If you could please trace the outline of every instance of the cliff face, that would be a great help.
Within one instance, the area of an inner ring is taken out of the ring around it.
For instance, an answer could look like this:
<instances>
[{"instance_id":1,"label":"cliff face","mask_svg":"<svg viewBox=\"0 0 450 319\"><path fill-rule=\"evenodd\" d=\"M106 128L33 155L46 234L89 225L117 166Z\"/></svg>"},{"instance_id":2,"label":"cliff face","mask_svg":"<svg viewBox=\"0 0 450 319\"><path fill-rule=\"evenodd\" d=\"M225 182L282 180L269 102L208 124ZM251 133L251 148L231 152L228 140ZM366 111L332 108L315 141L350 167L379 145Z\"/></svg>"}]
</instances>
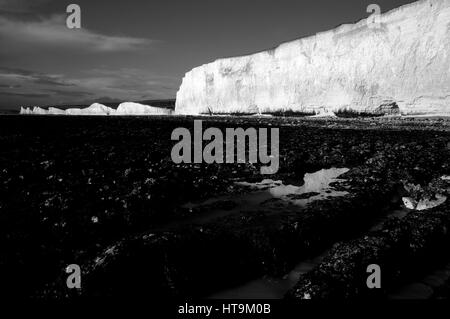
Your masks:
<instances>
[{"instance_id":1,"label":"cliff face","mask_svg":"<svg viewBox=\"0 0 450 319\"><path fill-rule=\"evenodd\" d=\"M125 102L121 104L120 104L117 109L115 114L118 115L170 115L173 111L169 109L155 107L141 104L132 102Z\"/></svg>"},{"instance_id":2,"label":"cliff face","mask_svg":"<svg viewBox=\"0 0 450 319\"><path fill-rule=\"evenodd\" d=\"M172 110L164 108L155 107L131 102L124 102L118 106L117 110L98 103L95 103L86 108L72 108L64 110L52 107L47 110L39 107L27 108L22 107L19 114L32 115L75 115L77 116L86 115L90 116L95 115L103 116L114 115L121 115L119 116L129 115L133 116L140 115L172 115Z\"/></svg>"},{"instance_id":3,"label":"cliff face","mask_svg":"<svg viewBox=\"0 0 450 319\"><path fill-rule=\"evenodd\" d=\"M333 30L283 44L274 49L246 56L222 59L196 68L187 73L177 94L176 113L185 114L242 112L247 113L290 110L303 112L346 109L375 113L387 111L395 104L403 114L422 113L450 113L450 0L422 0L396 9L381 15L378 20L369 19L350 25L343 25Z\"/></svg>"}]
</instances>

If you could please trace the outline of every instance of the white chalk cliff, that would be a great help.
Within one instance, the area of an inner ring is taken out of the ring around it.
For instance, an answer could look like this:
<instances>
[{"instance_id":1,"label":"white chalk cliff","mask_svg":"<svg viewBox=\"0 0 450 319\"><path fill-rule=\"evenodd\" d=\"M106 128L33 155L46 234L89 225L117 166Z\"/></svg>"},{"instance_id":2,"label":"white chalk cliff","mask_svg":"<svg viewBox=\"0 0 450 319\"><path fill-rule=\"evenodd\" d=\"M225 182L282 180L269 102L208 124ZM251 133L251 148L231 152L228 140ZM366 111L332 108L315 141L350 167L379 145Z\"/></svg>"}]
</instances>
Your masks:
<instances>
[{"instance_id":1,"label":"white chalk cliff","mask_svg":"<svg viewBox=\"0 0 450 319\"><path fill-rule=\"evenodd\" d=\"M72 108L64 110L52 107L45 109L39 107L29 108L21 108L20 114L31 115L78 115L90 115L88 116L97 115L101 116L114 115L171 115L172 110L164 108L160 108L141 104L132 102L125 102L118 106L117 110L98 103L95 103L86 108Z\"/></svg>"},{"instance_id":2,"label":"white chalk cliff","mask_svg":"<svg viewBox=\"0 0 450 319\"><path fill-rule=\"evenodd\" d=\"M120 104L117 109L115 114L118 115L170 115L172 112L172 110L164 108L155 107L141 104L132 102L127 102Z\"/></svg>"},{"instance_id":3,"label":"white chalk cliff","mask_svg":"<svg viewBox=\"0 0 450 319\"><path fill-rule=\"evenodd\" d=\"M64 111L60 110L56 108L49 108L49 114L60 115L60 114L71 115L108 115L113 114L115 110L102 104L96 103L95 103L90 106L86 108L71 108ZM60 112L62 111L63 113Z\"/></svg>"},{"instance_id":4,"label":"white chalk cliff","mask_svg":"<svg viewBox=\"0 0 450 319\"><path fill-rule=\"evenodd\" d=\"M276 48L246 56L226 58L195 68L186 74L177 95L176 114L225 113L239 112L248 113L274 112L288 110L303 112L316 112L320 110L331 112L343 109L374 113L387 112L394 108L405 114L422 114L450 113L450 0L422 0L396 9L376 17L372 17L309 37L282 44Z\"/></svg>"}]
</instances>

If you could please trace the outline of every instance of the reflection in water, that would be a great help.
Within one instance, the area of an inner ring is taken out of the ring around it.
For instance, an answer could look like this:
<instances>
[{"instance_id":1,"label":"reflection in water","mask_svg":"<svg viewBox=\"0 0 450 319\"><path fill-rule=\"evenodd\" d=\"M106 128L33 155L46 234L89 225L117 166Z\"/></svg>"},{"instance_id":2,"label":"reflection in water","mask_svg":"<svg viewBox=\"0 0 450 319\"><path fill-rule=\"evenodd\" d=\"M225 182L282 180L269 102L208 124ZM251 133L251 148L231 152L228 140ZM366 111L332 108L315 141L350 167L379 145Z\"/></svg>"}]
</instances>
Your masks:
<instances>
[{"instance_id":1,"label":"reflection in water","mask_svg":"<svg viewBox=\"0 0 450 319\"><path fill-rule=\"evenodd\" d=\"M314 173L306 173L304 177L304 186L285 185L280 181L275 181L267 179L259 183L248 183L244 182L238 183L239 185L259 189L266 189L272 198L282 199L283 201L300 206L304 206L310 202L330 197L344 196L349 193L345 191L337 191L330 186L331 183L344 181L336 178L350 170L347 168L332 168L330 169L323 169Z\"/></svg>"},{"instance_id":2,"label":"reflection in water","mask_svg":"<svg viewBox=\"0 0 450 319\"><path fill-rule=\"evenodd\" d=\"M450 262L440 268L432 271L423 277L415 279L388 293L388 299L399 300L404 300L421 299L423 300L432 298L434 293L437 293L437 296L439 296L439 290L443 288L449 282L450 278ZM443 290L445 294L445 289L443 289Z\"/></svg>"},{"instance_id":3,"label":"reflection in water","mask_svg":"<svg viewBox=\"0 0 450 319\"><path fill-rule=\"evenodd\" d=\"M303 186L284 185L281 181L276 181L267 179L257 183L237 182L236 185L246 188L250 191L243 194L222 196L213 198L197 204L189 203L183 206L188 209L205 208L205 213L191 220L191 222L199 223L203 223L214 219L243 211L270 211L279 212L279 208L288 207L293 205L303 207L314 201L325 199L331 197L345 196L349 192L335 190L330 184L343 181L339 176L349 171L347 168L332 168L328 169L323 169L317 172L305 174ZM224 202L229 203L233 203L234 208L228 209L220 208Z\"/></svg>"},{"instance_id":4,"label":"reflection in water","mask_svg":"<svg viewBox=\"0 0 450 319\"><path fill-rule=\"evenodd\" d=\"M239 182L238 185L249 188L252 192L233 197L223 197L215 200L232 200L237 204L235 208L229 211L218 210L216 211L209 211L207 216L200 219L197 221L204 221L211 218L226 215L241 210L249 211L256 210L272 210L279 213L279 207L285 207L294 205L303 207L312 202L330 197L345 196L348 192L335 190L330 184L345 181L337 178L350 170L346 168L332 168L330 169L324 169L304 176L304 184L301 186L285 185L280 181L276 181L267 179L257 183ZM283 298L284 294L297 283L301 275L311 270L322 261L325 253L315 258L308 260L304 260L298 264L293 270L282 278L275 278L265 277L250 281L243 285L222 291L211 295L210 298L217 299L278 299ZM210 200L201 204L204 205L214 202Z\"/></svg>"},{"instance_id":5,"label":"reflection in water","mask_svg":"<svg viewBox=\"0 0 450 319\"><path fill-rule=\"evenodd\" d=\"M282 278L275 278L265 277L253 280L241 286L219 292L208 297L211 299L279 299L283 298L287 291L294 287L294 286L298 281L301 275L310 271L322 261L326 253L324 253L313 259L305 260L300 263L289 273Z\"/></svg>"}]
</instances>

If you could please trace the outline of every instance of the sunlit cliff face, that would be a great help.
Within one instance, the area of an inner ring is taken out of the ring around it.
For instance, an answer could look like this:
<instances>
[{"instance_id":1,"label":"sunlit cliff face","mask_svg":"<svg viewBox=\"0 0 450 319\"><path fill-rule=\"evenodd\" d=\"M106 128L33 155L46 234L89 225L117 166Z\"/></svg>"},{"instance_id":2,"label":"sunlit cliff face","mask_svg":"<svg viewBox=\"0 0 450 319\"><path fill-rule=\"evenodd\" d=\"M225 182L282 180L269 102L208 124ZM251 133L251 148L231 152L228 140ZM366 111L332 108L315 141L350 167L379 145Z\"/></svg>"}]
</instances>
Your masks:
<instances>
[{"instance_id":1,"label":"sunlit cliff face","mask_svg":"<svg viewBox=\"0 0 450 319\"><path fill-rule=\"evenodd\" d=\"M242 112L246 113L288 110L302 112L323 109L334 111L348 109L364 112L386 111L386 106L398 107L401 113L450 113L450 2L443 0L426 0L403 6L380 16L375 24L371 18L352 25L343 25L333 30L283 44L275 49L247 56L223 59L198 67L187 73L177 94L176 113L185 114Z\"/></svg>"}]
</instances>

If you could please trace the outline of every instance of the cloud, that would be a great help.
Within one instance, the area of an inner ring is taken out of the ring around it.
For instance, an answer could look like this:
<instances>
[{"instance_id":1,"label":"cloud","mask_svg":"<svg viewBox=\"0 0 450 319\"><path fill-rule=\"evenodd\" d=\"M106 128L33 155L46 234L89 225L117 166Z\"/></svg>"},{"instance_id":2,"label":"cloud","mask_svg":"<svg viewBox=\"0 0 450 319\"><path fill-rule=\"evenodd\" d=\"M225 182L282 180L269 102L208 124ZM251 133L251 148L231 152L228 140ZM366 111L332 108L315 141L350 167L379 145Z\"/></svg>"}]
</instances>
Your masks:
<instances>
[{"instance_id":1,"label":"cloud","mask_svg":"<svg viewBox=\"0 0 450 319\"><path fill-rule=\"evenodd\" d=\"M95 94L93 92L79 91L74 91L57 90L51 89L53 90L47 90L45 91L50 92L59 96L70 97L78 98L86 96L91 96Z\"/></svg>"},{"instance_id":2,"label":"cloud","mask_svg":"<svg viewBox=\"0 0 450 319\"><path fill-rule=\"evenodd\" d=\"M51 1L52 0L0 0L0 10L2 10L10 12L29 12L29 11L39 7Z\"/></svg>"},{"instance_id":3,"label":"cloud","mask_svg":"<svg viewBox=\"0 0 450 319\"><path fill-rule=\"evenodd\" d=\"M0 88L5 88L12 89L19 88L22 86L18 85L4 84L0 84Z\"/></svg>"},{"instance_id":4,"label":"cloud","mask_svg":"<svg viewBox=\"0 0 450 319\"><path fill-rule=\"evenodd\" d=\"M121 68L117 69L94 69L87 71L82 79L74 80L77 86L91 89L95 88L96 92L102 92L107 96L120 98L139 99L143 97L143 92L146 97L155 98L164 98L174 96L180 84L180 79L176 77L166 76L152 73L145 70L132 68Z\"/></svg>"},{"instance_id":5,"label":"cloud","mask_svg":"<svg viewBox=\"0 0 450 319\"><path fill-rule=\"evenodd\" d=\"M48 74L20 68L0 67L0 104L9 106L44 105L63 105L88 104L98 101L102 102L113 101L138 101L146 99L161 99L174 97L179 84L179 78L158 75L141 69L127 68L110 69L104 68L93 69L82 72L78 76L70 75Z\"/></svg>"},{"instance_id":6,"label":"cloud","mask_svg":"<svg viewBox=\"0 0 450 319\"><path fill-rule=\"evenodd\" d=\"M22 82L33 82L37 84L45 85L58 86L73 86L73 84L66 82L61 76L57 75L50 75L22 69L17 68L1 67L0 65L0 79L3 79L12 81L16 80Z\"/></svg>"},{"instance_id":7,"label":"cloud","mask_svg":"<svg viewBox=\"0 0 450 319\"><path fill-rule=\"evenodd\" d=\"M6 92L1 92L0 90L0 96L14 97L27 98L47 98L51 96L49 94L39 93L24 93Z\"/></svg>"},{"instance_id":8,"label":"cloud","mask_svg":"<svg viewBox=\"0 0 450 319\"><path fill-rule=\"evenodd\" d=\"M0 67L0 103L3 105L13 106L31 103L35 104L44 103L50 100L59 100L67 98L76 98L82 96L86 96L90 93L78 91L72 82L71 84L68 79L61 75L47 74L19 68Z\"/></svg>"},{"instance_id":9,"label":"cloud","mask_svg":"<svg viewBox=\"0 0 450 319\"><path fill-rule=\"evenodd\" d=\"M174 80L156 75L149 70L123 69L128 65L136 65L136 61L146 60L147 56L161 41L125 35L108 34L106 31L98 32L87 28L83 19L83 29L68 29L66 25L66 13L49 15L49 12L54 12L51 1L59 5L60 0L0 0L0 90L0 108L4 105L15 107L25 105L53 105L76 104L81 101L96 100L104 97L119 101L139 99L143 95L157 98L174 95L176 84L170 89ZM164 84L164 88L159 89L159 81ZM104 25L93 20L94 25Z\"/></svg>"},{"instance_id":10,"label":"cloud","mask_svg":"<svg viewBox=\"0 0 450 319\"><path fill-rule=\"evenodd\" d=\"M80 29L70 29L66 27L65 15L55 15L45 18L40 18L30 21L26 21L12 18L6 15L0 15L0 40L2 43L0 50L4 54L10 53L14 49L21 51L32 48L37 51L40 47L48 50L57 49L64 49L76 51L99 52L103 53L108 52L133 51L147 49L157 41L148 39L122 36L113 36L97 33L84 28Z\"/></svg>"}]
</instances>

